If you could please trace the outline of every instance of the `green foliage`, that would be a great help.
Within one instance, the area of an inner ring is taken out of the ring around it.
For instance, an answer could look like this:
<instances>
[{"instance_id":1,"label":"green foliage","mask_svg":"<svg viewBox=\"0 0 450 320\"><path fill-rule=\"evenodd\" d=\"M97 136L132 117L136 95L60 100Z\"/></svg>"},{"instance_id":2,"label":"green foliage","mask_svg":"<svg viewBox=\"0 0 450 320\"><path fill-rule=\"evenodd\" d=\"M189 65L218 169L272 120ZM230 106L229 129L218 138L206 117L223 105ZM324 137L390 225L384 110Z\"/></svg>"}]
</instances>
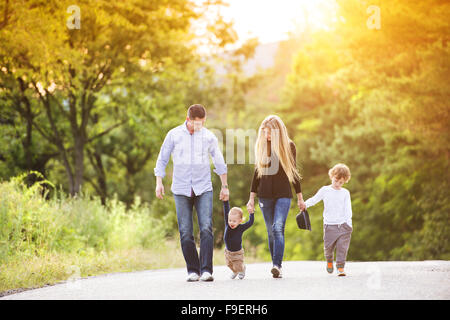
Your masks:
<instances>
[{"instance_id":1,"label":"green foliage","mask_svg":"<svg viewBox=\"0 0 450 320\"><path fill-rule=\"evenodd\" d=\"M7 178L25 170L37 170L61 185L72 195L78 193L81 188L95 190L105 204L107 197L115 193L130 206L138 189L150 188L138 175L157 154L160 135L175 125L175 119L186 106L208 94L215 95L211 70L196 51L193 23L209 22L205 38L220 48L235 40L233 28L219 17L209 19L209 9L222 5L219 1L198 4L190 0L158 1L135 0L126 2L116 1L80 1L76 3L81 13L81 29L72 29L67 27L69 1L46 2L31 0L1 2L0 9L4 18L0 30L0 131L2 136L0 158L3 178ZM45 171L50 165L56 168L50 172ZM146 200L152 199L146 194Z\"/></svg>"},{"instance_id":2,"label":"green foliage","mask_svg":"<svg viewBox=\"0 0 450 320\"><path fill-rule=\"evenodd\" d=\"M319 186L312 181L323 180L322 185L328 184L327 169L338 162L345 162L352 170L352 179L347 186L352 196L354 230L349 255L349 260L379 260L448 259L450 231L444 221L449 219L448 196L443 194L448 187L449 145L448 125L449 121L449 81L442 80L449 75L450 51L445 41L449 22L441 13L449 5L439 1L418 4L404 1L381 3L381 30L367 29L364 3L357 1L339 0L341 20L332 31L319 33L298 52L286 85L280 111L300 148L304 171L304 198L312 196ZM321 247L321 238L307 239L316 249ZM287 253L297 245L288 243Z\"/></svg>"},{"instance_id":3,"label":"green foliage","mask_svg":"<svg viewBox=\"0 0 450 320\"><path fill-rule=\"evenodd\" d=\"M91 250L98 252L135 248L157 248L163 244L165 236L170 233L168 218L157 218L152 214L148 204L141 203L138 197L128 210L125 204L116 198L108 199L106 205L102 205L98 197L92 197L87 194L81 194L76 197L67 197L62 190L49 199L45 199L48 192L43 192L42 184L50 184L46 181L28 187L22 182L26 175L0 183L0 261L5 261L13 257L21 256L25 257L40 256L53 251L83 254Z\"/></svg>"}]
</instances>

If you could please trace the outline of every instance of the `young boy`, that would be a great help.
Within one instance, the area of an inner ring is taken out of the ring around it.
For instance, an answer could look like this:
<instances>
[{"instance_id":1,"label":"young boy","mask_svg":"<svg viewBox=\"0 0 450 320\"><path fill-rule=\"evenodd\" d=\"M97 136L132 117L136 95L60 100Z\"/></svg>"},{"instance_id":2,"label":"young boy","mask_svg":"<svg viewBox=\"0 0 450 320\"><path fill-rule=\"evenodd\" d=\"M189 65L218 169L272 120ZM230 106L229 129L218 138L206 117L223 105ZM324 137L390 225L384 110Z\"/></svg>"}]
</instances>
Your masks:
<instances>
[{"instance_id":1,"label":"young boy","mask_svg":"<svg viewBox=\"0 0 450 320\"><path fill-rule=\"evenodd\" d=\"M249 221L241 225L243 214L242 210L237 207L233 207L230 211L229 201L224 201L223 204L225 227L224 237L225 247L225 257L227 265L232 271L231 279L234 279L238 275L239 279L243 279L245 275L244 255L244 251L242 247L242 238L243 232L249 228L254 223L254 212L250 212Z\"/></svg>"},{"instance_id":2,"label":"young boy","mask_svg":"<svg viewBox=\"0 0 450 320\"><path fill-rule=\"evenodd\" d=\"M327 263L326 271L330 273L333 273L333 255L335 247L336 249L336 266L338 270L338 276L345 276L344 268L352 232L352 213L350 193L347 189L341 187L343 184L348 182L351 176L349 168L344 164L339 163L329 170L329 176L331 180L331 185L321 187L317 193L312 197L306 200L305 203L307 208L313 206L323 199L324 205L323 218L324 228L324 252Z\"/></svg>"}]
</instances>

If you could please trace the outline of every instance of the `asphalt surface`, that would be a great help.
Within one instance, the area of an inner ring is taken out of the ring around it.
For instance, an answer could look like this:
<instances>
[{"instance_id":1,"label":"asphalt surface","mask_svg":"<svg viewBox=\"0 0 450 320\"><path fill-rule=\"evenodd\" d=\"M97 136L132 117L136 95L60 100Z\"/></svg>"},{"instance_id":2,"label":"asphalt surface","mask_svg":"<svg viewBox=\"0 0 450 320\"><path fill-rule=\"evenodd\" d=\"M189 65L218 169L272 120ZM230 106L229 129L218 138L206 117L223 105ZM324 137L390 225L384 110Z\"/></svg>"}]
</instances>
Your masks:
<instances>
[{"instance_id":1,"label":"asphalt surface","mask_svg":"<svg viewBox=\"0 0 450 320\"><path fill-rule=\"evenodd\" d=\"M336 271L332 274L328 274L325 269L325 262L317 261L285 261L283 265L283 278L274 280L270 272L271 264L267 263L251 264L247 265L246 277L242 280L229 278L230 272L226 266L214 266L214 282L186 282L186 269L151 270L127 273L118 273L72 280L52 286L22 292L2 297L1 300L16 299L22 300L61 299L65 300L106 299L127 299L150 300L154 299L175 300L208 300L271 299L301 300L318 299L324 300L347 299L450 299L450 261L384 262L347 262L346 269L347 277L338 277Z\"/></svg>"}]
</instances>

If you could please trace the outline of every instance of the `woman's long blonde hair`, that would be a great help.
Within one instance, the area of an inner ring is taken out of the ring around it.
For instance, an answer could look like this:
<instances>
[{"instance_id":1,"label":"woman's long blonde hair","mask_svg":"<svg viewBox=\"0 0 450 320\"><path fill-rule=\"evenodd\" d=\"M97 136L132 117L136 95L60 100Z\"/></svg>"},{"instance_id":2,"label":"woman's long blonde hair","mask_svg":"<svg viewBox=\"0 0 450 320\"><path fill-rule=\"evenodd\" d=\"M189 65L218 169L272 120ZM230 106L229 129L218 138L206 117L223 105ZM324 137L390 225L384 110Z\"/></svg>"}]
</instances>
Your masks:
<instances>
[{"instance_id":1,"label":"woman's long blonde hair","mask_svg":"<svg viewBox=\"0 0 450 320\"><path fill-rule=\"evenodd\" d=\"M262 122L259 128L257 140L255 146L255 161L258 177L260 177L268 172L267 168L269 161L278 160L285 172L290 182L292 183L297 180L301 180L301 177L297 170L294 157L292 153L290 144L291 140L288 136L286 127L280 117L273 115L268 115ZM269 157L267 153L268 146L264 131L265 128L270 129L271 135L271 156Z\"/></svg>"}]
</instances>

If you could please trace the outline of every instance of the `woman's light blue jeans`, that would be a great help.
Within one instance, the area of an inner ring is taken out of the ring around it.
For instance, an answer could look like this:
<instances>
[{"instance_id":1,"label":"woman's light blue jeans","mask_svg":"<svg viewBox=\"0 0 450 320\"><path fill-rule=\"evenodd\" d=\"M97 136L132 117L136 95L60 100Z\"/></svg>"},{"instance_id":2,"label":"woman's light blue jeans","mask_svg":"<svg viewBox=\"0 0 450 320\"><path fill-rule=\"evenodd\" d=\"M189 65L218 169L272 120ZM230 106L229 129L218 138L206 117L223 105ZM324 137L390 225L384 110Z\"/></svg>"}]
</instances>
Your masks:
<instances>
[{"instance_id":1,"label":"woman's light blue jeans","mask_svg":"<svg viewBox=\"0 0 450 320\"><path fill-rule=\"evenodd\" d=\"M289 212L291 202L291 198L259 198L259 205L262 211L267 229L269 248L271 254L273 265L281 267L284 252L285 242L284 233L286 220Z\"/></svg>"}]
</instances>

